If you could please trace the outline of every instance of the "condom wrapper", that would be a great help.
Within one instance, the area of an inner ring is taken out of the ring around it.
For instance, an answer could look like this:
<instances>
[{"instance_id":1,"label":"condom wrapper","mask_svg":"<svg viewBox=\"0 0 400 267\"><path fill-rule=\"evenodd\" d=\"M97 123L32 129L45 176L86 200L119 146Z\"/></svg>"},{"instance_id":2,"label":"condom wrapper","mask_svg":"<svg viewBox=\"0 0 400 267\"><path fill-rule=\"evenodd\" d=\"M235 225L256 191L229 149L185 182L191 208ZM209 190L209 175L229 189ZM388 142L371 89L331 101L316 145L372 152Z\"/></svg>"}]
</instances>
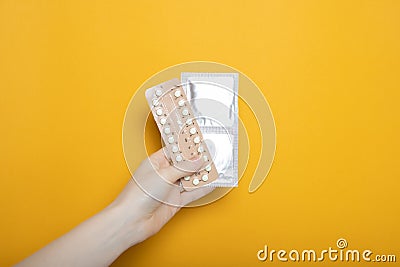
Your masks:
<instances>
[{"instance_id":1,"label":"condom wrapper","mask_svg":"<svg viewBox=\"0 0 400 267\"><path fill-rule=\"evenodd\" d=\"M206 142L212 156L214 164L218 173L218 178L206 186L216 187L238 187L238 97L239 77L238 73L195 73L183 72L181 75L181 81L188 100L191 104L192 110Z\"/></svg>"}]
</instances>

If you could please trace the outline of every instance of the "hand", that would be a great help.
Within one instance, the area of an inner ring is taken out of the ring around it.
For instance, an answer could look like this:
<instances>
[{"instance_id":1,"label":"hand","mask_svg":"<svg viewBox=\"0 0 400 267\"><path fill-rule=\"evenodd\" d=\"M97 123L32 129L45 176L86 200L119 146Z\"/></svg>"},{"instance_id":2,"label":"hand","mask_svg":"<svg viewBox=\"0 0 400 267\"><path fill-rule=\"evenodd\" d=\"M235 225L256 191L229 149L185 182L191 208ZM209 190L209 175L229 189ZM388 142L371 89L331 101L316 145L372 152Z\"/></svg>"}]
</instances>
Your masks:
<instances>
[{"instance_id":1,"label":"hand","mask_svg":"<svg viewBox=\"0 0 400 267\"><path fill-rule=\"evenodd\" d=\"M108 266L123 252L130 247L146 239L160 230L181 207L205 195L213 190L212 188L201 188L188 192L181 192L180 188L174 184L178 179L192 173L179 170L169 164L161 149L140 164L133 177L128 183L122 193L107 207L102 211L79 225L63 236L57 239L15 266L43 266ZM198 166L193 165L194 170Z\"/></svg>"},{"instance_id":2,"label":"hand","mask_svg":"<svg viewBox=\"0 0 400 267\"><path fill-rule=\"evenodd\" d=\"M203 187L189 192L185 191L181 192L180 188L177 184L177 180L193 173L186 171L180 170L169 163L161 149L142 162L123 191L113 204L122 207L127 214L129 214L129 219L136 230L132 231L132 245L142 241L156 233L178 212L181 207L210 193L214 189L209 187ZM197 170L201 167L202 162L194 162L190 169Z\"/></svg>"}]
</instances>

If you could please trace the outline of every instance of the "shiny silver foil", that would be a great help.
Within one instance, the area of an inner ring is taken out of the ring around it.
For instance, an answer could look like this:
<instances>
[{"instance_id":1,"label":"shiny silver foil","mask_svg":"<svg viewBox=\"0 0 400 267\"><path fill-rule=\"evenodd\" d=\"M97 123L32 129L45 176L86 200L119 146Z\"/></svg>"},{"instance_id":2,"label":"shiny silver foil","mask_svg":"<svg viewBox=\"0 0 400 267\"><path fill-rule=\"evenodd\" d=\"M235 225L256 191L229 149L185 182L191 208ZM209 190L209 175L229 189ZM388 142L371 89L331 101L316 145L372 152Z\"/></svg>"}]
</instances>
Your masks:
<instances>
[{"instance_id":1,"label":"shiny silver foil","mask_svg":"<svg viewBox=\"0 0 400 267\"><path fill-rule=\"evenodd\" d=\"M188 99L191 103L193 111L214 161L216 167L220 177L209 186L220 187L236 187L238 184L238 81L238 73L188 73L186 72L181 74L181 80Z\"/></svg>"}]
</instances>

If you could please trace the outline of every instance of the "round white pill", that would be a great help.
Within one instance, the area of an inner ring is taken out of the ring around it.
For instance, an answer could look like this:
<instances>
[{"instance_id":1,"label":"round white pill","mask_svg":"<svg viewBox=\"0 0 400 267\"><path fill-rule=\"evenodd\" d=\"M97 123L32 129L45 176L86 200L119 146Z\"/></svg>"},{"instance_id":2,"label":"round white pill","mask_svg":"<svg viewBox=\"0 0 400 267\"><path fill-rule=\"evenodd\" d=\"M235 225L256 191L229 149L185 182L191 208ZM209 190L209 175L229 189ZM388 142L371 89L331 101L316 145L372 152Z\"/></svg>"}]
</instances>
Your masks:
<instances>
[{"instance_id":1,"label":"round white pill","mask_svg":"<svg viewBox=\"0 0 400 267\"><path fill-rule=\"evenodd\" d=\"M190 134L196 134L197 131L195 127L193 127L189 130Z\"/></svg>"},{"instance_id":2,"label":"round white pill","mask_svg":"<svg viewBox=\"0 0 400 267\"><path fill-rule=\"evenodd\" d=\"M184 179L185 181L189 181L190 180L190 176L185 176Z\"/></svg>"},{"instance_id":3,"label":"round white pill","mask_svg":"<svg viewBox=\"0 0 400 267\"><path fill-rule=\"evenodd\" d=\"M161 96L162 94L162 90L161 89L157 89L155 92L156 96Z\"/></svg>"},{"instance_id":4,"label":"round white pill","mask_svg":"<svg viewBox=\"0 0 400 267\"><path fill-rule=\"evenodd\" d=\"M160 119L160 122L163 126L166 122L166 118L164 117Z\"/></svg>"},{"instance_id":5,"label":"round white pill","mask_svg":"<svg viewBox=\"0 0 400 267\"><path fill-rule=\"evenodd\" d=\"M174 94L175 96L176 97L180 97L181 96L181 92L182 91L178 90L177 91L176 90Z\"/></svg>"},{"instance_id":6,"label":"round white pill","mask_svg":"<svg viewBox=\"0 0 400 267\"><path fill-rule=\"evenodd\" d=\"M201 153L205 151L204 150L203 146L199 146L197 150L200 154Z\"/></svg>"},{"instance_id":7,"label":"round white pill","mask_svg":"<svg viewBox=\"0 0 400 267\"><path fill-rule=\"evenodd\" d=\"M158 99L153 99L152 102L153 106L157 106L159 103Z\"/></svg>"},{"instance_id":8,"label":"round white pill","mask_svg":"<svg viewBox=\"0 0 400 267\"><path fill-rule=\"evenodd\" d=\"M177 162L179 162L183 160L182 156L181 155L177 155L175 159L176 159Z\"/></svg>"},{"instance_id":9,"label":"round white pill","mask_svg":"<svg viewBox=\"0 0 400 267\"><path fill-rule=\"evenodd\" d=\"M186 120L186 124L189 125L191 125L193 122L194 121L190 118Z\"/></svg>"},{"instance_id":10,"label":"round white pill","mask_svg":"<svg viewBox=\"0 0 400 267\"><path fill-rule=\"evenodd\" d=\"M194 143L198 144L199 142L200 144L200 138L201 137L197 136L193 139Z\"/></svg>"},{"instance_id":11,"label":"round white pill","mask_svg":"<svg viewBox=\"0 0 400 267\"><path fill-rule=\"evenodd\" d=\"M189 113L190 112L186 109L183 109L182 111L182 115L187 116Z\"/></svg>"},{"instance_id":12,"label":"round white pill","mask_svg":"<svg viewBox=\"0 0 400 267\"><path fill-rule=\"evenodd\" d=\"M205 155L204 154L203 159L204 161L208 161L208 157Z\"/></svg>"},{"instance_id":13,"label":"round white pill","mask_svg":"<svg viewBox=\"0 0 400 267\"><path fill-rule=\"evenodd\" d=\"M160 108L156 110L156 114L159 116L163 114L163 110Z\"/></svg>"},{"instance_id":14,"label":"round white pill","mask_svg":"<svg viewBox=\"0 0 400 267\"><path fill-rule=\"evenodd\" d=\"M182 99L178 101L178 105L181 107L184 106L184 102L185 103L183 99Z\"/></svg>"},{"instance_id":15,"label":"round white pill","mask_svg":"<svg viewBox=\"0 0 400 267\"><path fill-rule=\"evenodd\" d=\"M173 141L175 141L173 136L169 136L168 138L168 142L171 144L175 142Z\"/></svg>"},{"instance_id":16,"label":"round white pill","mask_svg":"<svg viewBox=\"0 0 400 267\"><path fill-rule=\"evenodd\" d=\"M205 170L208 172L210 172L212 168L211 169L211 165L207 165L209 166L206 166Z\"/></svg>"},{"instance_id":17,"label":"round white pill","mask_svg":"<svg viewBox=\"0 0 400 267\"><path fill-rule=\"evenodd\" d=\"M166 134L170 134L171 132L170 128L169 127L165 127L164 130L165 135Z\"/></svg>"},{"instance_id":18,"label":"round white pill","mask_svg":"<svg viewBox=\"0 0 400 267\"><path fill-rule=\"evenodd\" d=\"M172 152L175 153L179 151L178 146L174 145L173 147L172 145Z\"/></svg>"},{"instance_id":19,"label":"round white pill","mask_svg":"<svg viewBox=\"0 0 400 267\"><path fill-rule=\"evenodd\" d=\"M208 179L208 175L206 174L204 174L201 179L202 179L202 181L206 182Z\"/></svg>"},{"instance_id":20,"label":"round white pill","mask_svg":"<svg viewBox=\"0 0 400 267\"><path fill-rule=\"evenodd\" d=\"M193 184L193 185L197 186L199 184L199 180L200 179L194 178L192 182Z\"/></svg>"}]
</instances>

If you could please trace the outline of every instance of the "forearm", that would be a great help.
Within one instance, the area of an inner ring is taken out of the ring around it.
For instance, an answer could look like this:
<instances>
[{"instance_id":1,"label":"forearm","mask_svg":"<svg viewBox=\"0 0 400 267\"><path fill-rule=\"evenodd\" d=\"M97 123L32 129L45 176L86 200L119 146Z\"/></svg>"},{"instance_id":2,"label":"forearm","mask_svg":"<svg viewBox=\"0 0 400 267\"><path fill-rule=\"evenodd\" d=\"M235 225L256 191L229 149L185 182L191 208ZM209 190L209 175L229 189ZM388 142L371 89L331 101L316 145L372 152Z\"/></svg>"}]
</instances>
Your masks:
<instances>
[{"instance_id":1,"label":"forearm","mask_svg":"<svg viewBox=\"0 0 400 267\"><path fill-rule=\"evenodd\" d=\"M126 207L120 204L114 203L96 215L81 224L63 236L54 241L16 266L108 266L124 251L134 244L141 241L140 236L135 228L140 226L135 222L131 212L127 212Z\"/></svg>"},{"instance_id":2,"label":"forearm","mask_svg":"<svg viewBox=\"0 0 400 267\"><path fill-rule=\"evenodd\" d=\"M177 180L192 173L179 170L169 164L161 149L142 163L135 173L136 179L130 179L125 188L112 204L96 215L81 224L63 236L48 245L23 261L16 266L22 267L27 266L62 266L87 267L108 266L122 253L130 247L144 240L159 231L181 207L211 192L212 188L205 187L188 192L182 192L178 186L171 187ZM139 177L142 184L146 185L153 190L144 192L135 182ZM169 178L167 183L163 177ZM166 203L174 203L177 205L170 205ZM152 197L157 195L157 200ZM164 174L160 178L160 173ZM153 162L156 167L154 170Z\"/></svg>"}]
</instances>

